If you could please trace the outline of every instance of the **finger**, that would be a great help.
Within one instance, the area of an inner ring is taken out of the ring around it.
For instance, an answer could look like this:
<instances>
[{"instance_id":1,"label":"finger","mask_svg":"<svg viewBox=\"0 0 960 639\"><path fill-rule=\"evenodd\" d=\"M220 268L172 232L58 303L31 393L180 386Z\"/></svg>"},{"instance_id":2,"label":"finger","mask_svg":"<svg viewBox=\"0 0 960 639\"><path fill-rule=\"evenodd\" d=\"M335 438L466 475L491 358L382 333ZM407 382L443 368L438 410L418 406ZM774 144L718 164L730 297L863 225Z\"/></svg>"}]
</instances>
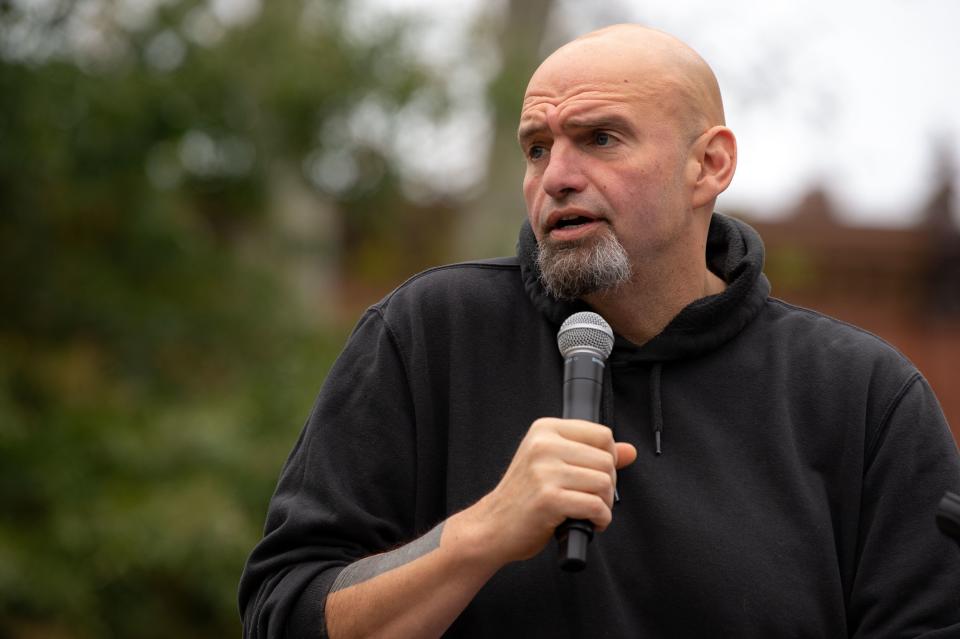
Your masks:
<instances>
[{"instance_id":1,"label":"finger","mask_svg":"<svg viewBox=\"0 0 960 639\"><path fill-rule=\"evenodd\" d=\"M566 466L558 481L561 488L568 491L575 491L600 497L608 507L613 508L615 479L609 473L580 467Z\"/></svg>"},{"instance_id":2,"label":"finger","mask_svg":"<svg viewBox=\"0 0 960 639\"><path fill-rule=\"evenodd\" d=\"M569 491L564 494L564 511L565 518L585 520L589 520L594 525L596 532L602 532L608 527L612 520L612 509L597 495L575 491Z\"/></svg>"},{"instance_id":3,"label":"finger","mask_svg":"<svg viewBox=\"0 0 960 639\"><path fill-rule=\"evenodd\" d=\"M555 447L552 451L555 456L566 464L611 473L615 468L615 450L600 449L583 443L558 437L558 441L555 442Z\"/></svg>"},{"instance_id":4,"label":"finger","mask_svg":"<svg viewBox=\"0 0 960 639\"><path fill-rule=\"evenodd\" d=\"M618 470L631 464L637 459L638 453L636 448L631 444L623 442L616 442L615 446L616 456L615 466Z\"/></svg>"},{"instance_id":5,"label":"finger","mask_svg":"<svg viewBox=\"0 0 960 639\"><path fill-rule=\"evenodd\" d=\"M582 463L596 468L597 464L612 465L616 454L612 432L608 427L596 423L579 420L566 420L554 418L540 418L532 425L521 446L543 453L557 455L578 454L583 456L588 454L583 450L576 454L576 449L563 444L571 444L604 452L609 456L609 460L597 456L583 457ZM569 458L570 463L578 463L575 458Z\"/></svg>"},{"instance_id":6,"label":"finger","mask_svg":"<svg viewBox=\"0 0 960 639\"><path fill-rule=\"evenodd\" d=\"M584 420L570 419L557 419L545 420L550 428L565 438L604 450L608 450L613 454L614 439L611 429L604 425Z\"/></svg>"}]
</instances>

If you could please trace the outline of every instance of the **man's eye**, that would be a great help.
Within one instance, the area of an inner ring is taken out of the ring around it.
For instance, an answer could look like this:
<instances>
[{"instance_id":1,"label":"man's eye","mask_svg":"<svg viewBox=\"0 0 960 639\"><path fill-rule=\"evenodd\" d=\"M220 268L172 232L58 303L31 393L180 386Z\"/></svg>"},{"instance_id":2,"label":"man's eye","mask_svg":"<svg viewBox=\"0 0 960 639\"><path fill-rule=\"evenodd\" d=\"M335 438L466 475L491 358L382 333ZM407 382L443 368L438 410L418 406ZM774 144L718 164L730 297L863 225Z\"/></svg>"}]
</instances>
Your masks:
<instances>
[{"instance_id":1,"label":"man's eye","mask_svg":"<svg viewBox=\"0 0 960 639\"><path fill-rule=\"evenodd\" d=\"M536 160L542 158L546 151L544 147L540 145L534 145L529 148L528 153L528 157L532 160Z\"/></svg>"},{"instance_id":2,"label":"man's eye","mask_svg":"<svg viewBox=\"0 0 960 639\"><path fill-rule=\"evenodd\" d=\"M608 146L613 141L611 137L608 133L602 132L596 132L594 138L594 143L598 146Z\"/></svg>"}]
</instances>

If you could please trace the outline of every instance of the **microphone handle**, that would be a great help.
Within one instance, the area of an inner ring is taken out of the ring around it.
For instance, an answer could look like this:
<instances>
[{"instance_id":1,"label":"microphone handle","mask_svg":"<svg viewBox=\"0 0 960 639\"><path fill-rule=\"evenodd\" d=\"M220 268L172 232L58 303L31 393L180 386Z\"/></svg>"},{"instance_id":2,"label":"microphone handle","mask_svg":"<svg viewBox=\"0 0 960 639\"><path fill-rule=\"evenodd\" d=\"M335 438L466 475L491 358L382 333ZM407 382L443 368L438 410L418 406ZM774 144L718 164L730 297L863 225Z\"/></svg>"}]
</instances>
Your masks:
<instances>
[{"instance_id":1,"label":"microphone handle","mask_svg":"<svg viewBox=\"0 0 960 639\"><path fill-rule=\"evenodd\" d=\"M565 361L563 392L563 419L580 419L599 423L604 364L603 360L588 352L577 352L571 354ZM559 553L558 561L561 569L571 572L582 571L586 565L587 548L593 536L594 530L593 524L587 520L568 519L555 530Z\"/></svg>"}]
</instances>

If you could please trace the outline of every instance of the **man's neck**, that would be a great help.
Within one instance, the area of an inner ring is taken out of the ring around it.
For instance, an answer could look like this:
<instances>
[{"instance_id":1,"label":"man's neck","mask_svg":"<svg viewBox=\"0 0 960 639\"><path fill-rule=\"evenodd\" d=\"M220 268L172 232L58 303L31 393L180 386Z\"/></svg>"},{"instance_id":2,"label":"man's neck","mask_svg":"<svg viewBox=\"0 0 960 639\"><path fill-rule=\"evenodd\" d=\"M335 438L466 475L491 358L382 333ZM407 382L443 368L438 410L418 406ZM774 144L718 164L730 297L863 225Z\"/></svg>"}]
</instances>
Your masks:
<instances>
[{"instance_id":1,"label":"man's neck","mask_svg":"<svg viewBox=\"0 0 960 639\"><path fill-rule=\"evenodd\" d=\"M585 296L584 300L597 312L603 316L617 333L638 345L642 345L660 333L681 310L696 300L720 293L726 288L726 283L719 277L707 269L704 264L702 270L684 277L677 277L678 273L648 273L647 277L634 277L628 282L614 289Z\"/></svg>"}]
</instances>

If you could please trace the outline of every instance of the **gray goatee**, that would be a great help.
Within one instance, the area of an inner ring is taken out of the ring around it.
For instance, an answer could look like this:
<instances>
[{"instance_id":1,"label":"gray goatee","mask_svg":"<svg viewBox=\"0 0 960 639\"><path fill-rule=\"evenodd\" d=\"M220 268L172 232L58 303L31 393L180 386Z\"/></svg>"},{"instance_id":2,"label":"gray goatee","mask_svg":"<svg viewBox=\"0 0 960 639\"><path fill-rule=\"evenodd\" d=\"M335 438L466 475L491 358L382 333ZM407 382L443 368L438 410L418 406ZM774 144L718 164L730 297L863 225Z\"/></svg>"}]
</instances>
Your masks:
<instances>
[{"instance_id":1,"label":"gray goatee","mask_svg":"<svg viewBox=\"0 0 960 639\"><path fill-rule=\"evenodd\" d=\"M548 293L561 300L574 300L590 294L612 289L628 281L631 275L631 268L627 253L612 231L606 230L596 238L580 242L551 242L547 238L538 242L537 262L540 269L541 280Z\"/></svg>"}]
</instances>

